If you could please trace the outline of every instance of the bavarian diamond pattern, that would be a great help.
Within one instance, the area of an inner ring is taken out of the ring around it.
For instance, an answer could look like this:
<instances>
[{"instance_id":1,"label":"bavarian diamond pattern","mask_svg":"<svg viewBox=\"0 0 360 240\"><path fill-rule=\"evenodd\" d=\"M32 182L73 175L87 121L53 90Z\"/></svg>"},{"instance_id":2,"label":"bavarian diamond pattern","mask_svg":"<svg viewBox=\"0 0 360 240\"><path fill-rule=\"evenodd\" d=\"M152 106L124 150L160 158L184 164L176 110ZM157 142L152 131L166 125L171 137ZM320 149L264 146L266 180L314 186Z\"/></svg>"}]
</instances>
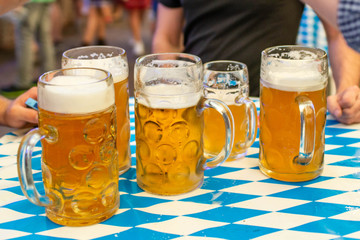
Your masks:
<instances>
[{"instance_id":1,"label":"bavarian diamond pattern","mask_svg":"<svg viewBox=\"0 0 360 240\"><path fill-rule=\"evenodd\" d=\"M101 223L85 227L68 227L57 225L46 218L44 208L32 204L26 199L21 191L17 176L16 161L17 147L25 131L11 132L0 139L0 239L176 239L180 240L219 239L293 239L360 239L360 124L356 125L344 126L328 116L326 131L325 167L321 176L311 181L296 183L290 183L269 179L260 172L258 166L258 137L245 159L225 163L219 167L205 172L205 179L201 188L186 194L168 197L149 194L140 189L136 184L134 121L134 99L130 100L132 168L119 178L120 208L113 217ZM39 145L34 157L33 170L37 186L41 187L41 168L40 164L41 146ZM258 107L259 101L254 99Z\"/></svg>"}]
</instances>

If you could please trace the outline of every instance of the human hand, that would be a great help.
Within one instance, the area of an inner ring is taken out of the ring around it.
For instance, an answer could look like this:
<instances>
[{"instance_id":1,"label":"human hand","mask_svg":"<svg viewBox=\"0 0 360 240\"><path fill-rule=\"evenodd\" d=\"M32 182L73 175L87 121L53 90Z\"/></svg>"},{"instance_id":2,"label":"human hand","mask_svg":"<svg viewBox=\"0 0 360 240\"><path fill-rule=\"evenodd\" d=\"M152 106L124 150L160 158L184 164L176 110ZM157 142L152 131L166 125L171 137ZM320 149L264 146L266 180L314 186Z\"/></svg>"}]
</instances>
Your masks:
<instances>
[{"instance_id":1,"label":"human hand","mask_svg":"<svg viewBox=\"0 0 360 240\"><path fill-rule=\"evenodd\" d=\"M28 123L38 124L38 115L37 111L34 110L26 107L25 103L28 98L38 99L37 98L37 87L33 87L27 91L15 99L16 100L11 101L7 108L5 112L5 116L4 117L6 125L16 128L20 128L24 126Z\"/></svg>"},{"instance_id":2,"label":"human hand","mask_svg":"<svg viewBox=\"0 0 360 240\"><path fill-rule=\"evenodd\" d=\"M329 96L327 99L327 106L329 111L335 118L337 120L342 123L346 124L359 123L360 121L360 90L358 86L354 85L345 89L345 90L335 95Z\"/></svg>"}]
</instances>

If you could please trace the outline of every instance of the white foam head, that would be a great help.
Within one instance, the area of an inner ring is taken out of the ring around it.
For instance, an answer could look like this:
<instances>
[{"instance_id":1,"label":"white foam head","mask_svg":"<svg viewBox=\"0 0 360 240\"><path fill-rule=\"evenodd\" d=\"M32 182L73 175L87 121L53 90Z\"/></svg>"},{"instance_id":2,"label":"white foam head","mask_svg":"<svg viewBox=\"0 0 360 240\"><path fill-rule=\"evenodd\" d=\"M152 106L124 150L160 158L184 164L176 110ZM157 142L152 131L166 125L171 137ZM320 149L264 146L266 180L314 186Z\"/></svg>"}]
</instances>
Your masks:
<instances>
[{"instance_id":1,"label":"white foam head","mask_svg":"<svg viewBox=\"0 0 360 240\"><path fill-rule=\"evenodd\" d=\"M300 51L295 50L290 52L282 53L286 55L287 59L279 59L279 57L283 57L282 54L271 54L270 57L275 57L264 64L262 64L261 75L262 80L265 84L275 88L287 91L314 91L322 89L327 85L327 73L324 74L320 66L322 62L314 60L318 58L316 54L311 52L302 50Z\"/></svg>"},{"instance_id":2,"label":"white foam head","mask_svg":"<svg viewBox=\"0 0 360 240\"><path fill-rule=\"evenodd\" d=\"M38 89L38 95L39 107L48 111L67 114L80 114L96 112L107 108L114 104L115 99L114 96L114 89L112 84L110 85L105 81L101 81L96 78L88 76L55 76L49 84L39 84Z\"/></svg>"},{"instance_id":3,"label":"white foam head","mask_svg":"<svg viewBox=\"0 0 360 240\"><path fill-rule=\"evenodd\" d=\"M190 86L182 85L156 84L158 85L148 86L139 93L136 94L137 102L148 107L156 109L178 109L185 108L197 105L197 104L202 96L202 91L195 92L192 88L188 87Z\"/></svg>"},{"instance_id":4,"label":"white foam head","mask_svg":"<svg viewBox=\"0 0 360 240\"><path fill-rule=\"evenodd\" d=\"M81 55L76 58L68 58L62 61L62 68L86 67L103 69L104 70L109 71L112 75L115 83L124 80L128 78L129 72L128 64L126 58L123 58L120 56L109 54L98 54L94 52L93 54L89 56L85 55Z\"/></svg>"}]
</instances>

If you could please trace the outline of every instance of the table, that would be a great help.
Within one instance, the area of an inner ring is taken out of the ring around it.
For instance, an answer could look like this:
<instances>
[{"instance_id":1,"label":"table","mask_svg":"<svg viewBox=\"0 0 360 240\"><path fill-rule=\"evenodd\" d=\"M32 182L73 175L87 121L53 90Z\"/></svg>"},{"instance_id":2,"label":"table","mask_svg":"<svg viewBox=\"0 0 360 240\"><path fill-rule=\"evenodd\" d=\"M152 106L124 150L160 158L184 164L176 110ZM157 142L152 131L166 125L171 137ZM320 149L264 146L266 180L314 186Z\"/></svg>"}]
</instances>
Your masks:
<instances>
[{"instance_id":1,"label":"table","mask_svg":"<svg viewBox=\"0 0 360 240\"><path fill-rule=\"evenodd\" d=\"M16 156L19 143L25 130L9 133L0 139L0 239L180 239L291 239L360 239L360 124L348 126L340 124L329 116L327 120L326 129L325 166L323 174L315 180L297 183L287 183L267 178L258 170L258 137L248 152L248 156L244 159L223 164L221 167L206 171L204 183L201 188L184 195L169 197L152 195L144 192L136 185L134 122L134 100L130 99L132 168L119 178L119 187L121 196L119 209L115 216L99 224L85 227L68 227L57 225L46 218L44 208L33 205L24 196L20 188L16 168ZM35 180L41 185L40 159L41 147L36 150L33 166Z\"/></svg>"}]
</instances>

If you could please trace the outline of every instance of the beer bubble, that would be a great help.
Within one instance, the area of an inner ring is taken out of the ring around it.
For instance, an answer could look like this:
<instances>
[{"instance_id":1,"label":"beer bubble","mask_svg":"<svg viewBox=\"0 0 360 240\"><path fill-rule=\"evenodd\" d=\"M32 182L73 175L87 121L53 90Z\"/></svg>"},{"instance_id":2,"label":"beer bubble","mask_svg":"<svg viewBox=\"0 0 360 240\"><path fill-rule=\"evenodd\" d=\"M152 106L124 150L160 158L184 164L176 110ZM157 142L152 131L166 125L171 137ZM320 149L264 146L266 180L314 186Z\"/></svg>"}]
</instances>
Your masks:
<instances>
[{"instance_id":1,"label":"beer bubble","mask_svg":"<svg viewBox=\"0 0 360 240\"><path fill-rule=\"evenodd\" d=\"M165 145L160 145L155 151L156 160L160 166L167 166L172 164L177 158L177 153L175 148L170 145L164 144Z\"/></svg>"},{"instance_id":2,"label":"beer bubble","mask_svg":"<svg viewBox=\"0 0 360 240\"><path fill-rule=\"evenodd\" d=\"M108 164L114 161L118 161L116 159L118 154L116 149L114 141L112 139L108 141L103 142L105 143L101 145L100 150L100 160L104 163Z\"/></svg>"},{"instance_id":3,"label":"beer bubble","mask_svg":"<svg viewBox=\"0 0 360 240\"><path fill-rule=\"evenodd\" d=\"M97 189L101 188L106 185L106 184L109 179L108 174L108 170L106 167L102 166L96 166L90 170L86 176L86 183L88 187L92 188Z\"/></svg>"},{"instance_id":4,"label":"beer bubble","mask_svg":"<svg viewBox=\"0 0 360 240\"><path fill-rule=\"evenodd\" d=\"M118 186L116 183L112 182L101 192L101 200L102 204L106 207L110 207L116 204L118 196L118 194L116 194L119 190L118 191Z\"/></svg>"},{"instance_id":5,"label":"beer bubble","mask_svg":"<svg viewBox=\"0 0 360 240\"><path fill-rule=\"evenodd\" d=\"M90 120L89 120L84 127L83 133L85 141L91 144L95 144L99 143L103 141L106 135L107 129L107 124L102 119L98 118L94 118Z\"/></svg>"},{"instance_id":6,"label":"beer bubble","mask_svg":"<svg viewBox=\"0 0 360 240\"><path fill-rule=\"evenodd\" d=\"M81 192L76 195L73 198L71 203L71 207L74 212L80 215L89 215L96 214L99 210L97 204L98 199L95 195L89 192Z\"/></svg>"},{"instance_id":7,"label":"beer bubble","mask_svg":"<svg viewBox=\"0 0 360 240\"><path fill-rule=\"evenodd\" d=\"M190 162L195 160L199 159L202 153L201 149L200 148L200 144L196 141L195 140L188 142L184 147L182 153L182 158L185 159Z\"/></svg>"},{"instance_id":8,"label":"beer bubble","mask_svg":"<svg viewBox=\"0 0 360 240\"><path fill-rule=\"evenodd\" d=\"M76 146L70 151L69 156L69 162L72 167L77 170L84 170L90 167L95 160L95 155L94 150L92 146L83 145L80 145Z\"/></svg>"},{"instance_id":9,"label":"beer bubble","mask_svg":"<svg viewBox=\"0 0 360 240\"><path fill-rule=\"evenodd\" d=\"M149 140L155 142L155 143L160 141L162 137L163 133L163 131L160 126L156 123L152 121L149 121L145 123L143 128L144 134L147 140Z\"/></svg>"},{"instance_id":10,"label":"beer bubble","mask_svg":"<svg viewBox=\"0 0 360 240\"><path fill-rule=\"evenodd\" d=\"M111 115L110 122L110 133L113 138L116 138L117 126L116 122L117 114L116 116L116 111L113 111Z\"/></svg>"},{"instance_id":11,"label":"beer bubble","mask_svg":"<svg viewBox=\"0 0 360 240\"><path fill-rule=\"evenodd\" d=\"M189 137L190 133L189 127L188 126L186 122L177 122L172 125L171 124L170 133L170 140L173 142L180 143L184 141Z\"/></svg>"}]
</instances>

